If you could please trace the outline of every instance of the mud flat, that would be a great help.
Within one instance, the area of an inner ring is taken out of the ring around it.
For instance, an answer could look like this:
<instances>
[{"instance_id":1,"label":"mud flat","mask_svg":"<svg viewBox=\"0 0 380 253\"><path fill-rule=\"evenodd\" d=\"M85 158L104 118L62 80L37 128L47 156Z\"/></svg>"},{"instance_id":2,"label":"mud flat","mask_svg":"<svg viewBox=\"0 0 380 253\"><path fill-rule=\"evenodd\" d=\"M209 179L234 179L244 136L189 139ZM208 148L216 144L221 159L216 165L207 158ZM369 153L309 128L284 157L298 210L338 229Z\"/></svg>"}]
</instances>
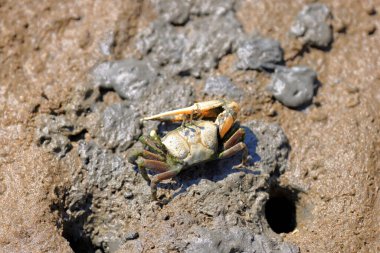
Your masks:
<instances>
[{"instance_id":1,"label":"mud flat","mask_svg":"<svg viewBox=\"0 0 380 253\"><path fill-rule=\"evenodd\" d=\"M378 226L380 158L380 77L377 71L380 67L378 4L353 1L324 1L311 4L301 1L263 2L239 1L167 1L154 0L145 2L119 1L96 3L89 1L57 3L50 1L39 3L26 2L19 6L6 2L0 5L0 14L4 18L0 25L0 116L0 251L9 252L257 252L374 252L380 251ZM138 137L156 128L163 134L176 126L141 122L140 117L172 109L187 106L197 101L221 97L237 100L241 106L239 120L246 133L246 141L251 157L249 166L239 170L231 168L240 162L240 156L213 162L183 172L173 179L159 184L158 198L170 200L166 205L160 205L150 200L150 188L135 168L127 162L126 155L134 148L139 148Z\"/></svg>"}]
</instances>

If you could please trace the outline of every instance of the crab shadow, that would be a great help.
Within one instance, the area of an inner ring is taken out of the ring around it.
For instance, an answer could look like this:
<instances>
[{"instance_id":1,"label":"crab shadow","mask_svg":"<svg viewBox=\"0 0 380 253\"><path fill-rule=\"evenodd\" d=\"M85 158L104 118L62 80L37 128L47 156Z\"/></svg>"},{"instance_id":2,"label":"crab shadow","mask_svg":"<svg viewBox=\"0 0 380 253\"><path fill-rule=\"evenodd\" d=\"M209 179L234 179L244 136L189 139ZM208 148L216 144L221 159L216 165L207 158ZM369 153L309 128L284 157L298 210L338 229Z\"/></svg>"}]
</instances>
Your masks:
<instances>
[{"instance_id":1,"label":"crab shadow","mask_svg":"<svg viewBox=\"0 0 380 253\"><path fill-rule=\"evenodd\" d=\"M158 187L162 189L170 189L174 191L174 194L169 198L172 200L181 194L186 192L189 187L199 184L201 180L208 180L214 182L222 181L231 174L242 172L248 174L260 175L261 173L260 169L255 165L262 160L256 151L258 140L255 134L247 127L241 126L245 131L245 139L244 141L247 146L249 155L248 166L246 167L234 169L233 167L241 163L242 157L242 153L240 152L229 158L212 161L196 166L191 167L179 173L174 179L175 182L162 182L158 184Z\"/></svg>"}]
</instances>

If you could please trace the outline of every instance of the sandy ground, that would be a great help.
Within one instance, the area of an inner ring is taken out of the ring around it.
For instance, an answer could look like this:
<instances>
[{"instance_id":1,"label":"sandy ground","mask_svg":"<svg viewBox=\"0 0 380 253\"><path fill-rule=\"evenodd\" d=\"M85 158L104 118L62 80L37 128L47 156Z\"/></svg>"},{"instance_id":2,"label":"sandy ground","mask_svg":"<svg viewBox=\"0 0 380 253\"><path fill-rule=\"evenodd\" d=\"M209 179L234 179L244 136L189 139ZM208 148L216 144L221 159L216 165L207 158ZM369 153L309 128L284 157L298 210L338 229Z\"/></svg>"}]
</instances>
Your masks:
<instances>
[{"instance_id":1,"label":"sandy ground","mask_svg":"<svg viewBox=\"0 0 380 253\"><path fill-rule=\"evenodd\" d=\"M312 48L300 53L298 44L286 34L292 21L304 4L311 1L243 1L242 7L237 10L237 16L247 33L256 31L280 41L284 49L288 66L303 64L316 69L321 85L313 103L306 111L292 110L270 99L257 99L250 103L243 104L242 111L248 111L250 105L260 109L242 116L242 121L257 119L279 123L286 133L291 147L289 169L281 178L281 183L299 190L297 205L297 226L293 232L281 235L285 240L300 247L301 252L380 252L380 200L379 196L380 170L380 72L379 1L343 1L324 1L333 12L334 41L330 50L324 51ZM156 15L148 3L135 1L94 2L90 1L41 1L0 1L0 116L0 252L72 252L69 244L62 235L62 227L58 226L59 214L51 208L59 196L57 190L70 184L72 172L80 166L78 156L70 153L63 161L36 145L35 134L37 116L44 113L59 114L63 112L80 87L88 83L87 74L94 65L106 60L123 59L134 50L131 42L139 29L144 28ZM99 45L110 30L116 31L114 54L105 57L99 50ZM226 74L225 67L233 56L226 56L220 63L218 71ZM263 88L268 77L259 72L257 79Z\"/></svg>"}]
</instances>

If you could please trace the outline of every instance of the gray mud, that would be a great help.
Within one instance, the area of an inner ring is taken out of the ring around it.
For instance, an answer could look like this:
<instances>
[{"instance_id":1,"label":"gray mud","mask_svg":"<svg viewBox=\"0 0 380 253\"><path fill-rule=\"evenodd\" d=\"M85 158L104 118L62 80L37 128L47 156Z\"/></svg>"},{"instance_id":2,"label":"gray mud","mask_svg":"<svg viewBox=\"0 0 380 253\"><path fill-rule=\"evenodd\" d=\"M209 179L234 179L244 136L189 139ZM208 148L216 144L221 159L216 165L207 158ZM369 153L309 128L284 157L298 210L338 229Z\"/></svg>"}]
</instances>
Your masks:
<instances>
[{"instance_id":1,"label":"gray mud","mask_svg":"<svg viewBox=\"0 0 380 253\"><path fill-rule=\"evenodd\" d=\"M249 148L251 154L253 154L257 156L259 160L261 168L265 174L271 174L276 173L280 174L284 173L287 168L288 155L290 151L290 147L288 143L288 140L284 132L280 126L276 124L268 124L261 121L251 121L244 124L253 134L251 134L248 130L246 136L246 142ZM256 148L257 149L253 150L255 139L253 138L257 138L257 143Z\"/></svg>"},{"instance_id":2,"label":"gray mud","mask_svg":"<svg viewBox=\"0 0 380 253\"><path fill-rule=\"evenodd\" d=\"M150 27L142 31L139 35L136 45L141 54L150 61L154 62L158 65L165 66L164 71L170 75L191 75L199 78L204 72L208 72L217 66L221 58L227 54L235 51L240 37L243 35L241 25L237 20L233 11L233 1L228 1L224 3L219 1L213 1L181 3L158 1L158 8L161 12L162 17L153 22ZM170 12L171 8L181 7L174 12ZM182 26L173 26L173 20L176 24L180 23ZM183 22L189 18L189 22ZM167 5L170 7L166 10Z\"/></svg>"},{"instance_id":3,"label":"gray mud","mask_svg":"<svg viewBox=\"0 0 380 253\"><path fill-rule=\"evenodd\" d=\"M70 188L57 192L61 200L54 205L65 211L61 221L66 236L75 252L86 251L114 252L125 249L137 252L141 250L141 245L154 245L156 251L175 250L179 252L197 252L201 247L210 252L216 249L226 253L231 247L242 250L252 247L257 250L277 250L283 248L290 252L295 247L282 242L279 238L263 236L262 231L270 231L264 216L264 206L269 197L269 192L279 173L283 173L287 166L289 147L285 134L278 125L255 121L244 124L247 144L251 158L249 167L237 171L231 168L241 162L241 155L232 158L213 162L185 171L169 182L164 182L159 185L159 198L170 200L166 206L160 207L150 199L150 188L134 167L126 162L124 150L133 145L135 149L142 146L135 140L141 133L141 127L146 129L150 126L141 126L138 120L143 107L166 106L175 107L191 104L191 88L178 90L179 84L161 83L167 90L158 85L160 91L154 94L143 104L116 103L106 106L103 100L105 95L87 88L85 93L92 103L83 98L83 91L68 104L66 114L42 117L38 137L40 142L48 147L48 142L40 140L51 138L65 138L67 144L73 143L72 136L81 132L88 132L89 136L78 136L79 141L73 145L81 161L81 166L73 176ZM203 236L204 231L209 231L210 243L204 247L205 240L200 241L198 236ZM185 215L181 212L172 212L183 208L190 211ZM176 100L169 97L182 92L183 96L178 96ZM150 233L151 229L166 233ZM181 231L194 231L186 234Z\"/></svg>"},{"instance_id":4,"label":"gray mud","mask_svg":"<svg viewBox=\"0 0 380 253\"><path fill-rule=\"evenodd\" d=\"M283 63L283 52L278 41L260 38L243 41L247 37L243 32L234 12L235 1L193 1L180 2L175 1L153 1L160 16L147 28L138 33L135 43L143 58L139 60L130 57L124 60L102 62L92 69L89 80L92 86L88 98L84 98L82 93L67 104L69 109L56 116L49 116L41 122L37 136L40 144L51 150L59 143L62 151L56 152L61 157L71 149L78 155L81 165L74 173L70 187L58 192L59 202L54 204L62 211L61 220L65 236L70 242L74 251L105 252L170 252L299 252L297 247L284 242L272 230L265 217L265 205L271 197L272 188L277 186L278 177L286 171L290 149L286 135L279 125L256 121L242 122L246 133L245 140L249 150L249 166L241 169L233 169L241 160L241 153L231 158L200 165L182 172L174 179L159 183L157 196L168 203L163 206L151 201L151 189L136 168L126 161L127 154L133 149L142 148L141 143L137 142L138 137L158 128L161 134L176 126L151 122L140 123L141 117L193 104L196 96L193 76L204 84L203 95L217 98L222 97L239 101L250 99L250 93L234 85L228 76L213 74L223 56L237 52L241 69L273 70ZM112 53L112 40L100 45L106 55ZM65 132L66 127L70 129L69 134ZM276 70L275 77L281 74ZM75 140L69 136L76 136Z\"/></svg>"},{"instance_id":5,"label":"gray mud","mask_svg":"<svg viewBox=\"0 0 380 253\"><path fill-rule=\"evenodd\" d=\"M130 147L138 138L141 134L141 126L140 119L141 117L134 106L130 106L123 103L114 104L106 108L103 112L96 128L98 131L94 134L98 137L101 144L109 149L113 149L118 148L118 150L123 151Z\"/></svg>"},{"instance_id":6,"label":"gray mud","mask_svg":"<svg viewBox=\"0 0 380 253\"><path fill-rule=\"evenodd\" d=\"M242 90L234 85L228 77L224 76L210 76L206 81L204 89L204 93L211 96L219 97L223 97L238 101L242 100L242 98L244 94L243 90Z\"/></svg>"},{"instance_id":7,"label":"gray mud","mask_svg":"<svg viewBox=\"0 0 380 253\"><path fill-rule=\"evenodd\" d=\"M323 4L319 3L316 3L305 6L299 14L291 27L290 32L293 35L302 39L303 43L309 45L322 48L328 48L332 42L333 38L333 34L332 30L331 21L332 16L327 6Z\"/></svg>"},{"instance_id":8,"label":"gray mud","mask_svg":"<svg viewBox=\"0 0 380 253\"><path fill-rule=\"evenodd\" d=\"M214 230L210 230L202 228L199 228L194 232L195 236L187 242L189 243L184 252L194 253L197 252L202 253L225 252L262 252L285 253L296 253L300 251L296 246L281 242L277 242L270 239L264 235L254 234L248 230L237 227L226 227L223 229L222 227Z\"/></svg>"},{"instance_id":9,"label":"gray mud","mask_svg":"<svg viewBox=\"0 0 380 253\"><path fill-rule=\"evenodd\" d=\"M72 148L70 137L79 134L83 129L79 127L62 115L57 116L51 115L42 114L38 120L41 127L36 130L36 137L37 145L41 146L45 148L51 152L56 154L59 158L63 158Z\"/></svg>"},{"instance_id":10,"label":"gray mud","mask_svg":"<svg viewBox=\"0 0 380 253\"><path fill-rule=\"evenodd\" d=\"M58 158L63 158L72 148L74 143L81 139L83 139L91 127L88 126L95 124L87 115L91 113L96 101L99 96L99 91L95 89L87 87L80 87L75 90L74 95L73 95L63 109L63 111L51 112L48 114L41 114L36 118L38 128L37 126L35 137L37 145L43 147L50 152L57 154Z\"/></svg>"},{"instance_id":11,"label":"gray mud","mask_svg":"<svg viewBox=\"0 0 380 253\"><path fill-rule=\"evenodd\" d=\"M305 67L298 67L286 68L280 68L276 69L274 75L273 73L272 79L267 88L273 95L276 99L286 106L290 107L295 108L303 106L308 105L312 102L313 97L318 86L317 75L315 71L309 68Z\"/></svg>"},{"instance_id":12,"label":"gray mud","mask_svg":"<svg viewBox=\"0 0 380 253\"><path fill-rule=\"evenodd\" d=\"M213 162L185 171L171 181L159 184L159 197L170 201L166 206L160 207L150 199L150 188L134 167L126 162L124 153L115 153L99 144L97 140L79 141L77 151L83 165L74 176L72 186L65 194L64 202L59 204L67 210L66 227L78 226L70 234L82 234L78 240L91 242L93 249L100 249L105 252L115 252L119 249L134 249L136 253L141 245L154 244L157 251L177 250L179 252L196 252L203 247L206 252L230 252L229 249L251 252L250 247L258 252L269 250L276 252L297 252L296 247L282 242L277 238L272 238L262 235L262 231L269 231L262 209L269 197L269 192L279 173L283 173L287 166L289 147L286 136L279 126L258 121L253 121L244 125L246 132L246 141L251 158L249 167L241 169L232 169L233 165L240 163L241 156L237 155L232 158ZM169 211L188 207L192 206L187 213ZM149 233L151 228L165 233ZM183 235L182 230L191 231ZM127 108L120 105L115 108ZM209 235L204 235L207 230ZM205 217L208 221L204 222Z\"/></svg>"},{"instance_id":13,"label":"gray mud","mask_svg":"<svg viewBox=\"0 0 380 253\"><path fill-rule=\"evenodd\" d=\"M238 61L236 65L238 69L247 70L249 69L254 70L271 70L275 69L278 65L283 64L283 51L279 42L275 40L267 38L255 37L243 41L237 50Z\"/></svg>"},{"instance_id":14,"label":"gray mud","mask_svg":"<svg viewBox=\"0 0 380 253\"><path fill-rule=\"evenodd\" d=\"M120 190L124 183L125 179L125 173L126 168L124 159L120 157L105 149L100 148L95 142L91 141L87 143L84 141L79 141L78 146L78 154L82 161L82 163L85 168L86 178L80 178L82 184L84 181L86 184L83 194L87 193L95 188L101 190L108 189L112 191Z\"/></svg>"},{"instance_id":15,"label":"gray mud","mask_svg":"<svg viewBox=\"0 0 380 253\"><path fill-rule=\"evenodd\" d=\"M192 4L191 1L184 1L166 0L168 1L162 0L154 0L154 4L157 10L160 15L165 21L170 23L174 25L184 25L189 19L191 7Z\"/></svg>"},{"instance_id":16,"label":"gray mud","mask_svg":"<svg viewBox=\"0 0 380 253\"><path fill-rule=\"evenodd\" d=\"M149 90L149 86L153 85L157 77L155 70L146 62L133 59L128 59L124 60L111 62L105 62L95 67L91 75L93 80L94 85L106 88L113 88L122 98L136 101L148 95L144 91Z\"/></svg>"}]
</instances>

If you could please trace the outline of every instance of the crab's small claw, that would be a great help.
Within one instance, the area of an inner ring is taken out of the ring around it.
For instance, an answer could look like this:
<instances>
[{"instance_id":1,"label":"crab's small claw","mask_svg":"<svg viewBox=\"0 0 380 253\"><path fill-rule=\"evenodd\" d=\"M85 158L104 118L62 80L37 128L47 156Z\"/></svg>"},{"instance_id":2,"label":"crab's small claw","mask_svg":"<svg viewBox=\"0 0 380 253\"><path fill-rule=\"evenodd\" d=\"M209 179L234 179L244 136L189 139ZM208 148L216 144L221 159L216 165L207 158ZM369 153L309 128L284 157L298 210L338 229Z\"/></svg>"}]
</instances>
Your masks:
<instances>
[{"instance_id":1,"label":"crab's small claw","mask_svg":"<svg viewBox=\"0 0 380 253\"><path fill-rule=\"evenodd\" d=\"M237 114L239 110L239 107L237 103L232 101L226 104L225 104L224 108L225 110L218 115L215 122L218 125L220 137L221 135L222 139L231 128L234 124L237 118Z\"/></svg>"},{"instance_id":2,"label":"crab's small claw","mask_svg":"<svg viewBox=\"0 0 380 253\"><path fill-rule=\"evenodd\" d=\"M171 121L181 121L186 120L190 117L195 119L202 118L215 118L223 111L225 107L229 107L234 108L238 110L237 103L233 102L226 101L226 100L221 99L219 100L214 100L196 103L194 105L187 107L170 111L165 112L148 117L142 119L144 120L148 120Z\"/></svg>"}]
</instances>

